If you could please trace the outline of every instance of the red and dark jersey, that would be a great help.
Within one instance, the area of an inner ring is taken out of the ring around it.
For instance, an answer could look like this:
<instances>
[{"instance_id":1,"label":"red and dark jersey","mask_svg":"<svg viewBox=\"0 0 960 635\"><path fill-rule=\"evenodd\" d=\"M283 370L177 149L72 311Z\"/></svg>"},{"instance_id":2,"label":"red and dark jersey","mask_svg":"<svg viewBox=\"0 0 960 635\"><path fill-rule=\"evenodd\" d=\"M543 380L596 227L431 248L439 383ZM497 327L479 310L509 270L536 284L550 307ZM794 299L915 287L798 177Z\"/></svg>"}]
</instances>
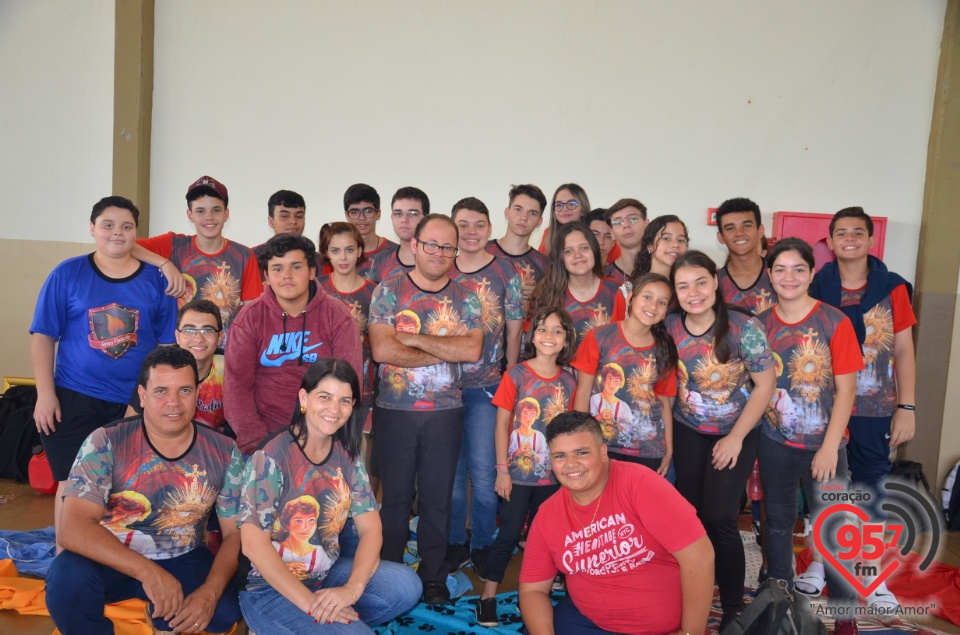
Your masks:
<instances>
[{"instance_id":1,"label":"red and dark jersey","mask_svg":"<svg viewBox=\"0 0 960 635\"><path fill-rule=\"evenodd\" d=\"M381 237L380 242L376 248L368 252L364 253L364 260L357 264L356 270L358 274L366 279L371 280L376 284L378 279L374 278L374 266L377 261L385 257L388 253L397 249L397 244L385 238Z\"/></svg>"},{"instance_id":2,"label":"red and dark jersey","mask_svg":"<svg viewBox=\"0 0 960 635\"><path fill-rule=\"evenodd\" d=\"M595 376L590 401L590 413L600 422L605 442L612 451L645 458L662 458L666 453L666 447L661 397L674 397L677 393L675 369L670 368L663 375L659 374L654 344L644 348L632 347L623 334L621 323L617 322L591 330L582 341L571 364L576 370Z\"/></svg>"},{"instance_id":3,"label":"red and dark jersey","mask_svg":"<svg viewBox=\"0 0 960 635\"><path fill-rule=\"evenodd\" d=\"M496 239L487 242L486 251L499 259L505 259L512 263L520 277L521 285L534 285L541 280L550 264L549 259L541 252L531 247L522 254L517 255L506 252ZM524 303L523 312L525 316L529 313L530 303L529 299Z\"/></svg>"},{"instance_id":4,"label":"red and dark jersey","mask_svg":"<svg viewBox=\"0 0 960 635\"><path fill-rule=\"evenodd\" d=\"M898 402L895 369L894 335L917 324L917 320L912 308L906 285L899 285L893 289L889 296L867 311L863 317L867 335L862 345L864 369L857 374L857 394L853 414L858 416L875 417L888 417L894 413ZM858 305L867 287L855 290L842 289L841 306Z\"/></svg>"},{"instance_id":5,"label":"red and dark jersey","mask_svg":"<svg viewBox=\"0 0 960 635\"><path fill-rule=\"evenodd\" d=\"M505 352L506 322L511 321L520 321L524 318L520 276L510 262L495 258L480 270L469 273L462 273L456 264L449 270L449 277L476 295L480 305L482 327L484 336L483 349L480 359L476 362L463 364L463 388L477 388L495 385L500 381Z\"/></svg>"},{"instance_id":6,"label":"red and dark jersey","mask_svg":"<svg viewBox=\"0 0 960 635\"><path fill-rule=\"evenodd\" d=\"M757 319L732 310L728 314L729 323L728 340L732 354L727 363L721 363L714 357L714 338L710 332L697 336L693 335L686 329L682 314L669 314L665 321L668 332L676 343L679 357L677 373L677 397L673 410L674 422L682 424L702 434L725 435L733 428L750 395L753 385L750 374L771 368L774 362L763 327Z\"/></svg>"},{"instance_id":7,"label":"red and dark jersey","mask_svg":"<svg viewBox=\"0 0 960 635\"><path fill-rule=\"evenodd\" d=\"M353 292L340 292L334 285L330 276L323 276L318 281L320 286L327 294L343 303L349 311L360 332L363 348L363 360L362 395L364 404L372 404L373 394L373 377L375 368L370 347L368 331L368 315L373 292L377 285L365 279L363 286Z\"/></svg>"},{"instance_id":8,"label":"red and dark jersey","mask_svg":"<svg viewBox=\"0 0 960 635\"><path fill-rule=\"evenodd\" d=\"M774 356L777 375L777 388L767 409L763 432L772 439L788 446L815 451L820 448L832 413L836 388L834 376L857 372L864 368L857 340L850 320L834 307L818 302L812 311L797 324L785 324L774 307L762 313L757 317L765 326L769 344Z\"/></svg>"},{"instance_id":9,"label":"red and dark jersey","mask_svg":"<svg viewBox=\"0 0 960 635\"><path fill-rule=\"evenodd\" d=\"M762 266L760 275L749 288L741 289L730 275L726 267L722 267L717 274L721 292L724 298L725 302L745 309L756 315L776 305L778 300L770 280L767 268Z\"/></svg>"},{"instance_id":10,"label":"red and dark jersey","mask_svg":"<svg viewBox=\"0 0 960 635\"><path fill-rule=\"evenodd\" d=\"M420 289L407 274L392 277L381 283L374 292L369 313L369 325L386 324L400 331L443 336L462 324L471 329L480 329L481 309L476 295L452 280L441 291L431 292ZM376 403L381 408L405 410L443 410L457 408L462 406L461 363L442 362L431 366L407 368L381 363L378 371L379 389Z\"/></svg>"},{"instance_id":11,"label":"red and dark jersey","mask_svg":"<svg viewBox=\"0 0 960 635\"><path fill-rule=\"evenodd\" d=\"M554 377L541 377L525 362L510 367L506 372L492 401L493 405L511 412L511 430L508 440L508 461L510 474L514 484L523 485L550 485L553 481L545 435L546 428L557 415L572 409L577 383L572 373L561 368Z\"/></svg>"},{"instance_id":12,"label":"red and dark jersey","mask_svg":"<svg viewBox=\"0 0 960 635\"><path fill-rule=\"evenodd\" d=\"M626 303L623 295L619 290L619 284L611 279L605 278L601 280L597 291L593 298L582 302L578 300L567 290L565 296L565 302L564 307L572 318L579 343L593 328L624 319L626 314Z\"/></svg>"},{"instance_id":13,"label":"red and dark jersey","mask_svg":"<svg viewBox=\"0 0 960 635\"><path fill-rule=\"evenodd\" d=\"M263 290L263 284L256 258L252 250L243 245L224 239L224 246L219 253L208 254L200 250L196 243L196 237L171 232L154 237L137 240L137 244L171 261L183 275L187 283L187 292L178 299L180 308L195 297L210 300L221 309L225 338L223 344L225 350L229 336L229 327L239 311L242 303L259 297Z\"/></svg>"},{"instance_id":14,"label":"red and dark jersey","mask_svg":"<svg viewBox=\"0 0 960 635\"><path fill-rule=\"evenodd\" d=\"M370 280L377 284L402 273L410 273L414 268L414 264L407 265L402 263L399 259L399 245L393 248L380 250L370 261L368 274Z\"/></svg>"}]
</instances>

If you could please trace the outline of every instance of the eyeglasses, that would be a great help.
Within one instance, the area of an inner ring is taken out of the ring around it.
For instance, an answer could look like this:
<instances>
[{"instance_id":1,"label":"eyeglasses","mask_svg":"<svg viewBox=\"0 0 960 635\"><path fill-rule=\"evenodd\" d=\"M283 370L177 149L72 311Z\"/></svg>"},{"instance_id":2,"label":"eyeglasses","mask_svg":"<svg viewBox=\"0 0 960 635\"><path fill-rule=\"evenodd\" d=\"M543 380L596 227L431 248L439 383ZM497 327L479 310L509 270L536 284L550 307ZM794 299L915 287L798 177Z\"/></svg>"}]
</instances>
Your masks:
<instances>
[{"instance_id":1,"label":"eyeglasses","mask_svg":"<svg viewBox=\"0 0 960 635\"><path fill-rule=\"evenodd\" d=\"M419 242L418 244L422 246L424 253L431 255L436 255L437 253L442 251L443 257L452 258L456 256L458 252L458 248L453 246L446 245L442 246L435 242L427 241L429 242Z\"/></svg>"},{"instance_id":2,"label":"eyeglasses","mask_svg":"<svg viewBox=\"0 0 960 635\"><path fill-rule=\"evenodd\" d=\"M579 201L573 200L565 202L554 202L554 209L559 211L565 208L575 211L580 205Z\"/></svg>"},{"instance_id":3,"label":"eyeglasses","mask_svg":"<svg viewBox=\"0 0 960 635\"><path fill-rule=\"evenodd\" d=\"M347 216L355 219L361 216L365 218L372 218L376 214L378 210L371 207L360 209L355 209L357 208L347 210Z\"/></svg>"},{"instance_id":4,"label":"eyeglasses","mask_svg":"<svg viewBox=\"0 0 960 635\"><path fill-rule=\"evenodd\" d=\"M400 211L393 211L391 214L393 218L400 219L405 215L411 219L415 219L421 217L422 213L418 211L410 211L406 212Z\"/></svg>"},{"instance_id":5,"label":"eyeglasses","mask_svg":"<svg viewBox=\"0 0 960 635\"><path fill-rule=\"evenodd\" d=\"M631 216L624 218L611 221L610 225L614 227L626 225L624 224L628 223L634 225L643 219L639 216Z\"/></svg>"},{"instance_id":6,"label":"eyeglasses","mask_svg":"<svg viewBox=\"0 0 960 635\"><path fill-rule=\"evenodd\" d=\"M186 336L190 336L199 335L203 337L209 337L214 336L220 332L219 330L212 328L208 328L189 328L177 329L178 332Z\"/></svg>"}]
</instances>

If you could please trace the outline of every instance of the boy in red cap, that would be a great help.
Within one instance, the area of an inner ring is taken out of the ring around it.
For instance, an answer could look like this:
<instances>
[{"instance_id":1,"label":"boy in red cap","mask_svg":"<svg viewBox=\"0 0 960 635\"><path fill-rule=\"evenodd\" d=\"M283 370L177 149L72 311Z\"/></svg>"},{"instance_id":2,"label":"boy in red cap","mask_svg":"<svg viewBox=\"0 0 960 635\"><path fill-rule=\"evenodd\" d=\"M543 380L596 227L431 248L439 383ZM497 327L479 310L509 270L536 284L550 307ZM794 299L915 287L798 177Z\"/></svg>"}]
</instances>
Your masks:
<instances>
[{"instance_id":1,"label":"boy in red cap","mask_svg":"<svg viewBox=\"0 0 960 635\"><path fill-rule=\"evenodd\" d=\"M223 317L224 347L229 336L229 326L240 309L242 303L259 297L263 289L258 265L252 249L223 237L223 228L229 218L228 193L224 185L210 176L202 176L189 186L186 195L188 219L196 226L196 234L191 236L171 232L146 239L139 239L133 253L134 257L161 268L166 276L171 274L170 267L163 269L169 262L182 273L186 288L179 296L179 303L181 307L195 297L210 300L219 307Z\"/></svg>"}]
</instances>

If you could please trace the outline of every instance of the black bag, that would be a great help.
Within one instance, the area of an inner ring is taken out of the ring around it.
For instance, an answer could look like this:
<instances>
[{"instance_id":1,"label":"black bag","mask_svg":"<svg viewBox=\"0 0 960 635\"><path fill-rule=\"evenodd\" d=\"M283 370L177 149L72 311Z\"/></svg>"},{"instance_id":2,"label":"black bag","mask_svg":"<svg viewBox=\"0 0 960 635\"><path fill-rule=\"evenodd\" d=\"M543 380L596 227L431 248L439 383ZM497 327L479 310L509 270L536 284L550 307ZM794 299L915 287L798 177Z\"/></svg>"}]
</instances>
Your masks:
<instances>
[{"instance_id":1,"label":"black bag","mask_svg":"<svg viewBox=\"0 0 960 635\"><path fill-rule=\"evenodd\" d=\"M25 386L12 386L0 398L0 436L0 478L8 478L27 483L29 479L28 470L30 461L33 455L35 446L41 446L41 440L34 421L33 414L37 398L36 388Z\"/></svg>"},{"instance_id":2,"label":"black bag","mask_svg":"<svg viewBox=\"0 0 960 635\"><path fill-rule=\"evenodd\" d=\"M822 621L814 615L806 598L790 591L786 580L768 579L761 584L754 599L737 618L721 631L721 635L826 635L826 629Z\"/></svg>"},{"instance_id":3,"label":"black bag","mask_svg":"<svg viewBox=\"0 0 960 635\"><path fill-rule=\"evenodd\" d=\"M948 475L944 485L941 491L941 499L946 521L946 527L948 531L956 531L960 530L960 478L957 478L960 471L960 461L952 469Z\"/></svg>"},{"instance_id":4,"label":"black bag","mask_svg":"<svg viewBox=\"0 0 960 635\"><path fill-rule=\"evenodd\" d=\"M924 473L922 464L917 462L905 460L898 460L893 463L889 476L905 480L915 487L919 491L921 491L921 485L926 494L931 500L935 500L931 491L928 480Z\"/></svg>"}]
</instances>

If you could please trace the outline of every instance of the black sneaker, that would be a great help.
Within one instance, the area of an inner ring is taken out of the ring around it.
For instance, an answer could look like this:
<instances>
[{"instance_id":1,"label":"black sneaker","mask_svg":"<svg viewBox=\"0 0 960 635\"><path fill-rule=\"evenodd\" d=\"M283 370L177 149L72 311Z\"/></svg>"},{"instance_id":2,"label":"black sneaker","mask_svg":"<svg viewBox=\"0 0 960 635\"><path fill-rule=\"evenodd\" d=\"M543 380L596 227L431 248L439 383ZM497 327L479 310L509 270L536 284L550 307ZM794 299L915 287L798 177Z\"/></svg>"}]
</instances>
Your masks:
<instances>
[{"instance_id":1,"label":"black sneaker","mask_svg":"<svg viewBox=\"0 0 960 635\"><path fill-rule=\"evenodd\" d=\"M489 547L474 549L470 551L470 556L469 560L473 567L476 575L481 582L486 582L486 570L489 554Z\"/></svg>"},{"instance_id":2,"label":"black sneaker","mask_svg":"<svg viewBox=\"0 0 960 635\"><path fill-rule=\"evenodd\" d=\"M478 625L486 627L497 627L499 624L497 610L497 602L496 597L484 599L478 599L475 610L476 621Z\"/></svg>"},{"instance_id":3,"label":"black sneaker","mask_svg":"<svg viewBox=\"0 0 960 635\"><path fill-rule=\"evenodd\" d=\"M470 552L468 548L465 544L448 544L444 561L449 574L453 574L461 568L470 562Z\"/></svg>"}]
</instances>

